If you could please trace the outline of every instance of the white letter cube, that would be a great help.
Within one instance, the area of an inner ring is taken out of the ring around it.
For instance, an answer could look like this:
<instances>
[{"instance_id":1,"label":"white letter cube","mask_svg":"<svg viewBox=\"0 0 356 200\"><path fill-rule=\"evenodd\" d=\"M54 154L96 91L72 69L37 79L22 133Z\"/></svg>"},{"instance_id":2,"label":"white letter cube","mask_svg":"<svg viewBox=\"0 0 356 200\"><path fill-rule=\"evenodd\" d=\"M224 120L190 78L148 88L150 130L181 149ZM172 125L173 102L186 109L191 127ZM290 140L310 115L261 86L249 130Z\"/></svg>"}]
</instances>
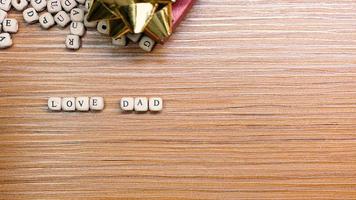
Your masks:
<instances>
[{"instance_id":1,"label":"white letter cube","mask_svg":"<svg viewBox=\"0 0 356 200\"><path fill-rule=\"evenodd\" d=\"M48 109L52 111L60 111L62 106L62 98L58 97L50 97L48 100Z\"/></svg>"},{"instance_id":2,"label":"white letter cube","mask_svg":"<svg viewBox=\"0 0 356 200\"><path fill-rule=\"evenodd\" d=\"M0 9L4 11L9 11L11 7L11 0L0 0Z\"/></svg>"},{"instance_id":3,"label":"white letter cube","mask_svg":"<svg viewBox=\"0 0 356 200\"><path fill-rule=\"evenodd\" d=\"M27 9L23 11L23 17L25 21L26 22L30 24L33 23L37 22L39 19L39 18L38 14L34 8L27 8Z\"/></svg>"},{"instance_id":4,"label":"white letter cube","mask_svg":"<svg viewBox=\"0 0 356 200\"><path fill-rule=\"evenodd\" d=\"M141 37L143 35L141 33L137 34L129 33L127 34L127 38L129 38L132 42L137 43Z\"/></svg>"},{"instance_id":5,"label":"white letter cube","mask_svg":"<svg viewBox=\"0 0 356 200\"><path fill-rule=\"evenodd\" d=\"M81 111L89 111L89 97L77 97L76 100L76 110Z\"/></svg>"},{"instance_id":6,"label":"white letter cube","mask_svg":"<svg viewBox=\"0 0 356 200\"><path fill-rule=\"evenodd\" d=\"M76 101L75 103L75 97L66 97L62 98L62 110L67 111L75 111L76 107L75 106Z\"/></svg>"},{"instance_id":7,"label":"white letter cube","mask_svg":"<svg viewBox=\"0 0 356 200\"><path fill-rule=\"evenodd\" d=\"M76 1L74 0L61 0L61 4L63 9L67 12L69 12L75 7L78 5Z\"/></svg>"},{"instance_id":8,"label":"white letter cube","mask_svg":"<svg viewBox=\"0 0 356 200\"><path fill-rule=\"evenodd\" d=\"M87 13L84 17L84 23L85 27L90 28L95 28L97 26L97 22L96 21L90 22L88 22L87 18L88 14Z\"/></svg>"},{"instance_id":9,"label":"white letter cube","mask_svg":"<svg viewBox=\"0 0 356 200\"><path fill-rule=\"evenodd\" d=\"M108 35L110 30L109 29L108 21L106 20L100 20L97 25L97 30L98 32L103 34Z\"/></svg>"},{"instance_id":10,"label":"white letter cube","mask_svg":"<svg viewBox=\"0 0 356 200\"><path fill-rule=\"evenodd\" d=\"M71 49L76 50L80 48L80 40L79 36L75 35L67 35L65 42L66 47L69 49Z\"/></svg>"},{"instance_id":11,"label":"white letter cube","mask_svg":"<svg viewBox=\"0 0 356 200\"><path fill-rule=\"evenodd\" d=\"M46 0L31 0L30 3L34 9L38 12L40 12L44 10L46 8L47 4Z\"/></svg>"},{"instance_id":12,"label":"white letter cube","mask_svg":"<svg viewBox=\"0 0 356 200\"><path fill-rule=\"evenodd\" d=\"M62 8L60 0L48 0L47 3L47 11L50 13L57 13L62 10Z\"/></svg>"},{"instance_id":13,"label":"white letter cube","mask_svg":"<svg viewBox=\"0 0 356 200\"><path fill-rule=\"evenodd\" d=\"M70 18L68 14L64 11L59 11L54 17L55 22L61 27L63 28L64 27L70 22Z\"/></svg>"},{"instance_id":14,"label":"white letter cube","mask_svg":"<svg viewBox=\"0 0 356 200\"><path fill-rule=\"evenodd\" d=\"M162 111L163 107L163 102L162 98L158 97L151 97L153 98L149 98L149 110L152 111L157 112Z\"/></svg>"},{"instance_id":15,"label":"white letter cube","mask_svg":"<svg viewBox=\"0 0 356 200\"><path fill-rule=\"evenodd\" d=\"M18 23L16 19L11 18L8 18L4 19L4 20L2 24L3 26L3 31L5 32L12 33L16 33L18 30Z\"/></svg>"},{"instance_id":16,"label":"white letter cube","mask_svg":"<svg viewBox=\"0 0 356 200\"><path fill-rule=\"evenodd\" d=\"M145 97L136 97L134 100L134 110L138 112L144 112L148 111L148 99Z\"/></svg>"},{"instance_id":17,"label":"white letter cube","mask_svg":"<svg viewBox=\"0 0 356 200\"><path fill-rule=\"evenodd\" d=\"M28 5L28 4L27 0L11 0L11 3L14 8L18 11L23 11Z\"/></svg>"},{"instance_id":18,"label":"white letter cube","mask_svg":"<svg viewBox=\"0 0 356 200\"><path fill-rule=\"evenodd\" d=\"M51 27L55 24L53 16L50 13L46 12L44 14L40 15L39 20L40 24L42 28L47 29Z\"/></svg>"},{"instance_id":19,"label":"white letter cube","mask_svg":"<svg viewBox=\"0 0 356 200\"><path fill-rule=\"evenodd\" d=\"M83 23L81 22L72 22L70 26L70 33L74 35L77 35L81 37L83 36L85 32L85 28Z\"/></svg>"},{"instance_id":20,"label":"white letter cube","mask_svg":"<svg viewBox=\"0 0 356 200\"><path fill-rule=\"evenodd\" d=\"M3 21L7 16L7 12L3 10L0 9L0 23L4 22Z\"/></svg>"},{"instance_id":21,"label":"white letter cube","mask_svg":"<svg viewBox=\"0 0 356 200\"><path fill-rule=\"evenodd\" d=\"M148 52L152 51L152 50L155 45L155 41L150 38L147 36L143 36L139 43L140 48Z\"/></svg>"},{"instance_id":22,"label":"white letter cube","mask_svg":"<svg viewBox=\"0 0 356 200\"><path fill-rule=\"evenodd\" d=\"M113 45L122 46L126 46L127 42L126 36L123 36L117 39L112 38L114 39L112 39L112 43Z\"/></svg>"},{"instance_id":23,"label":"white letter cube","mask_svg":"<svg viewBox=\"0 0 356 200\"><path fill-rule=\"evenodd\" d=\"M121 97L120 106L123 111L133 111L134 109L134 98L130 97L123 97L122 99Z\"/></svg>"},{"instance_id":24,"label":"white letter cube","mask_svg":"<svg viewBox=\"0 0 356 200\"><path fill-rule=\"evenodd\" d=\"M11 37L9 33L0 33L0 49L5 48L7 48L12 46L12 41Z\"/></svg>"},{"instance_id":25,"label":"white letter cube","mask_svg":"<svg viewBox=\"0 0 356 200\"><path fill-rule=\"evenodd\" d=\"M71 21L76 22L83 22L84 20L84 10L83 10L79 8L75 8L71 10L70 15Z\"/></svg>"},{"instance_id":26,"label":"white letter cube","mask_svg":"<svg viewBox=\"0 0 356 200\"><path fill-rule=\"evenodd\" d=\"M104 99L101 97L91 97L90 100L90 110L95 111L100 111L104 109Z\"/></svg>"}]
</instances>

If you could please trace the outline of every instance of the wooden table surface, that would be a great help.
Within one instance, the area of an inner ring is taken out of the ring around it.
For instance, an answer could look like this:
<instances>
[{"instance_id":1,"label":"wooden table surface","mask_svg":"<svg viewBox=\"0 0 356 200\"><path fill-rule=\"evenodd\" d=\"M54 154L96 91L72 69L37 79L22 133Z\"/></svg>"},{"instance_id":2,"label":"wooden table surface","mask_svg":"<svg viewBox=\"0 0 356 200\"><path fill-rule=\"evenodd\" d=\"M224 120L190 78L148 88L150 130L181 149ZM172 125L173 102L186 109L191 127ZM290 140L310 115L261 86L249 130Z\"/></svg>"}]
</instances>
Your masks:
<instances>
[{"instance_id":1,"label":"wooden table surface","mask_svg":"<svg viewBox=\"0 0 356 200\"><path fill-rule=\"evenodd\" d=\"M275 199L356 199L356 0L199 0L165 46L159 46L151 53L144 53L133 44L123 50L112 46L109 39L93 31L89 31L83 41L83 48L75 52L64 49L64 39L69 30L53 28L49 31L40 30L39 25L25 25L19 13L13 12L9 15L20 19L20 32L14 36L14 47L0 52L0 200L7 200L202 200ZM51 96L104 96L106 103L106 109L100 113L51 113L47 111L47 98ZM124 114L120 112L118 102L122 96L161 96L165 101L164 111L159 114Z\"/></svg>"}]
</instances>

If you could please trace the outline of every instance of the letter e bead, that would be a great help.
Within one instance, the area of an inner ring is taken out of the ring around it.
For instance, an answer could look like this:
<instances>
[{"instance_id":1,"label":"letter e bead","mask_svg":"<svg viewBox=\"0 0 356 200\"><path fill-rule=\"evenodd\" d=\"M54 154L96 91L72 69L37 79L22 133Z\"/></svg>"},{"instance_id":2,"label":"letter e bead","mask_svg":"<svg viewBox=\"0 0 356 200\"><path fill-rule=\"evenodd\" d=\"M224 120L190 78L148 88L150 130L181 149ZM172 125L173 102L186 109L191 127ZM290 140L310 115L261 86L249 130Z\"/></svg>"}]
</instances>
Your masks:
<instances>
[{"instance_id":1,"label":"letter e bead","mask_svg":"<svg viewBox=\"0 0 356 200\"><path fill-rule=\"evenodd\" d=\"M23 11L23 17L25 21L26 22L30 24L33 23L37 22L39 19L39 18L38 14L34 8L27 8L27 9Z\"/></svg>"},{"instance_id":2,"label":"letter e bead","mask_svg":"<svg viewBox=\"0 0 356 200\"><path fill-rule=\"evenodd\" d=\"M8 18L4 19L4 20L2 24L3 26L3 30L4 32L13 33L17 33L18 29L18 23L16 19L11 18Z\"/></svg>"},{"instance_id":3,"label":"letter e bead","mask_svg":"<svg viewBox=\"0 0 356 200\"><path fill-rule=\"evenodd\" d=\"M91 97L90 100L89 104L90 108L90 110L95 111L100 111L104 109L104 101L103 97Z\"/></svg>"}]
</instances>

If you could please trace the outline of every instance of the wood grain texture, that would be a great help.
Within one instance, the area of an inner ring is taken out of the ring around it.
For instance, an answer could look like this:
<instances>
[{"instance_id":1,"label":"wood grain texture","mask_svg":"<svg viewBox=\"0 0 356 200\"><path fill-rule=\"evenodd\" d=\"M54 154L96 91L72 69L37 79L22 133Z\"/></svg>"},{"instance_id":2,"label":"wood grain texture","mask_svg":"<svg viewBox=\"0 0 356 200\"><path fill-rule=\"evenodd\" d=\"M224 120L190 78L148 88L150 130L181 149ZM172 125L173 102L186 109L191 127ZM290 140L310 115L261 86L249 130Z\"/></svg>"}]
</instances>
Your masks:
<instances>
[{"instance_id":1,"label":"wood grain texture","mask_svg":"<svg viewBox=\"0 0 356 200\"><path fill-rule=\"evenodd\" d=\"M20 20L20 32L14 36L15 47L0 52L0 200L112 200L116 199L149 200L218 200L257 199L356 199L356 0L199 0L168 42L163 46L159 46L150 54L144 53L134 45L121 49L111 46L109 39L92 31L88 32L83 42L83 48L78 52L65 51L63 41L68 31L55 28L44 32L37 25L27 26ZM76 96L80 95L98 95L106 98L106 110L100 113L48 113L45 102L49 96ZM161 96L165 101L165 110L160 114L121 114L117 106L121 96ZM20 14L10 13L14 17L21 18Z\"/></svg>"}]
</instances>

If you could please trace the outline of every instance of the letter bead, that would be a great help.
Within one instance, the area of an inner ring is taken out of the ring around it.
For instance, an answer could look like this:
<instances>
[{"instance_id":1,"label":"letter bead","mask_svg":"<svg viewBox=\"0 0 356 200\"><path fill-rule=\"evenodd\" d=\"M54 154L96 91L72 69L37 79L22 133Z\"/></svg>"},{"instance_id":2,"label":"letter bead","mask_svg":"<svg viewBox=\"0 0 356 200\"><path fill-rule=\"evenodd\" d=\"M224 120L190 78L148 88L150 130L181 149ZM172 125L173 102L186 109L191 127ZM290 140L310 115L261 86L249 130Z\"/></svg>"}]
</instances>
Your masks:
<instances>
[{"instance_id":1,"label":"letter bead","mask_svg":"<svg viewBox=\"0 0 356 200\"><path fill-rule=\"evenodd\" d=\"M95 28L97 26L97 22L95 21L91 22L90 23L87 19L88 14L87 13L84 17L84 23L85 27L90 28Z\"/></svg>"},{"instance_id":2,"label":"letter bead","mask_svg":"<svg viewBox=\"0 0 356 200\"><path fill-rule=\"evenodd\" d=\"M69 12L75 7L78 5L76 1L74 0L61 0L61 4L63 9L67 12Z\"/></svg>"},{"instance_id":3,"label":"letter bead","mask_svg":"<svg viewBox=\"0 0 356 200\"><path fill-rule=\"evenodd\" d=\"M85 11L88 12L90 8L92 0L86 0L85 3Z\"/></svg>"},{"instance_id":4,"label":"letter bead","mask_svg":"<svg viewBox=\"0 0 356 200\"><path fill-rule=\"evenodd\" d=\"M113 45L122 46L126 46L127 45L127 41L126 36L123 36L117 39L112 39L112 43Z\"/></svg>"},{"instance_id":5,"label":"letter bead","mask_svg":"<svg viewBox=\"0 0 356 200\"><path fill-rule=\"evenodd\" d=\"M157 112L162 111L163 106L163 102L162 98L158 97L151 97L153 98L149 98L149 110L152 111Z\"/></svg>"},{"instance_id":6,"label":"letter bead","mask_svg":"<svg viewBox=\"0 0 356 200\"><path fill-rule=\"evenodd\" d=\"M104 109L104 99L101 97L91 97L90 100L90 110L95 111L100 111Z\"/></svg>"},{"instance_id":7,"label":"letter bead","mask_svg":"<svg viewBox=\"0 0 356 200\"><path fill-rule=\"evenodd\" d=\"M75 98L73 97L65 97L63 98L62 99L62 107L63 111L75 111L76 108L75 105L76 107L75 102Z\"/></svg>"},{"instance_id":8,"label":"letter bead","mask_svg":"<svg viewBox=\"0 0 356 200\"><path fill-rule=\"evenodd\" d=\"M77 97L76 100L76 110L81 111L89 111L89 97Z\"/></svg>"},{"instance_id":9,"label":"letter bead","mask_svg":"<svg viewBox=\"0 0 356 200\"><path fill-rule=\"evenodd\" d=\"M53 16L50 13L46 12L44 14L40 15L39 20L41 27L45 29L48 29L54 25L55 23Z\"/></svg>"},{"instance_id":10,"label":"letter bead","mask_svg":"<svg viewBox=\"0 0 356 200\"><path fill-rule=\"evenodd\" d=\"M80 4L85 4L85 0L75 0Z\"/></svg>"},{"instance_id":11,"label":"letter bead","mask_svg":"<svg viewBox=\"0 0 356 200\"><path fill-rule=\"evenodd\" d=\"M14 8L18 11L23 11L28 5L28 4L27 0L11 0L11 3Z\"/></svg>"},{"instance_id":12,"label":"letter bead","mask_svg":"<svg viewBox=\"0 0 356 200\"><path fill-rule=\"evenodd\" d=\"M4 19L4 20L2 24L3 28L4 33L5 32L12 33L16 33L18 30L18 23L16 19L11 18L8 18Z\"/></svg>"},{"instance_id":13,"label":"letter bead","mask_svg":"<svg viewBox=\"0 0 356 200\"><path fill-rule=\"evenodd\" d=\"M141 33L139 34L128 33L127 35L127 39L128 37L132 42L137 43L140 39L142 35Z\"/></svg>"},{"instance_id":14,"label":"letter bead","mask_svg":"<svg viewBox=\"0 0 356 200\"><path fill-rule=\"evenodd\" d=\"M39 18L38 14L34 8L27 8L27 9L23 11L23 17L26 23L30 23L29 24L37 22L39 19Z\"/></svg>"},{"instance_id":15,"label":"letter bead","mask_svg":"<svg viewBox=\"0 0 356 200\"><path fill-rule=\"evenodd\" d=\"M148 111L148 99L145 97L136 97L134 100L134 110L138 112L144 112Z\"/></svg>"},{"instance_id":16,"label":"letter bead","mask_svg":"<svg viewBox=\"0 0 356 200\"><path fill-rule=\"evenodd\" d=\"M148 52L152 51L152 50L155 45L155 41L150 38L147 36L143 36L139 43L140 48Z\"/></svg>"},{"instance_id":17,"label":"letter bead","mask_svg":"<svg viewBox=\"0 0 356 200\"><path fill-rule=\"evenodd\" d=\"M69 49L76 50L80 48L80 39L78 35L67 35L65 42L66 47Z\"/></svg>"},{"instance_id":18,"label":"letter bead","mask_svg":"<svg viewBox=\"0 0 356 200\"><path fill-rule=\"evenodd\" d=\"M130 97L123 97L120 102L120 106L123 111L133 111L134 109L134 98Z\"/></svg>"},{"instance_id":19,"label":"letter bead","mask_svg":"<svg viewBox=\"0 0 356 200\"><path fill-rule=\"evenodd\" d=\"M64 11L59 11L54 17L55 22L61 27L63 28L70 22L70 18L68 14Z\"/></svg>"},{"instance_id":20,"label":"letter bead","mask_svg":"<svg viewBox=\"0 0 356 200\"><path fill-rule=\"evenodd\" d=\"M7 12L4 11L0 9L0 25L7 16ZM2 0L0 0L0 1L1 1Z\"/></svg>"},{"instance_id":21,"label":"letter bead","mask_svg":"<svg viewBox=\"0 0 356 200\"><path fill-rule=\"evenodd\" d=\"M61 5L60 0L48 0L47 3L47 10L48 12L53 14L57 13L62 10L62 6Z\"/></svg>"},{"instance_id":22,"label":"letter bead","mask_svg":"<svg viewBox=\"0 0 356 200\"><path fill-rule=\"evenodd\" d=\"M46 7L47 5L46 0L31 0L30 3L33 8L38 12L39 12L43 11Z\"/></svg>"},{"instance_id":23,"label":"letter bead","mask_svg":"<svg viewBox=\"0 0 356 200\"><path fill-rule=\"evenodd\" d=\"M83 10L79 8L75 8L71 10L70 15L71 21L76 22L83 22L84 18L84 10Z\"/></svg>"},{"instance_id":24,"label":"letter bead","mask_svg":"<svg viewBox=\"0 0 356 200\"><path fill-rule=\"evenodd\" d=\"M107 20L100 20L97 25L97 30L98 32L103 34L108 35L110 30L109 29L109 25Z\"/></svg>"},{"instance_id":25,"label":"letter bead","mask_svg":"<svg viewBox=\"0 0 356 200\"><path fill-rule=\"evenodd\" d=\"M11 7L11 0L0 0L0 10L7 11L9 11Z\"/></svg>"},{"instance_id":26,"label":"letter bead","mask_svg":"<svg viewBox=\"0 0 356 200\"><path fill-rule=\"evenodd\" d=\"M81 22L72 22L70 26L70 33L74 35L77 35L81 37L83 36L85 32L85 28L83 23Z\"/></svg>"},{"instance_id":27,"label":"letter bead","mask_svg":"<svg viewBox=\"0 0 356 200\"><path fill-rule=\"evenodd\" d=\"M48 100L48 109L52 111L60 111L62 106L62 98L58 97L50 97Z\"/></svg>"},{"instance_id":28,"label":"letter bead","mask_svg":"<svg viewBox=\"0 0 356 200\"><path fill-rule=\"evenodd\" d=\"M0 49L5 48L11 47L13 42L12 41L11 37L9 33L0 33Z\"/></svg>"}]
</instances>

